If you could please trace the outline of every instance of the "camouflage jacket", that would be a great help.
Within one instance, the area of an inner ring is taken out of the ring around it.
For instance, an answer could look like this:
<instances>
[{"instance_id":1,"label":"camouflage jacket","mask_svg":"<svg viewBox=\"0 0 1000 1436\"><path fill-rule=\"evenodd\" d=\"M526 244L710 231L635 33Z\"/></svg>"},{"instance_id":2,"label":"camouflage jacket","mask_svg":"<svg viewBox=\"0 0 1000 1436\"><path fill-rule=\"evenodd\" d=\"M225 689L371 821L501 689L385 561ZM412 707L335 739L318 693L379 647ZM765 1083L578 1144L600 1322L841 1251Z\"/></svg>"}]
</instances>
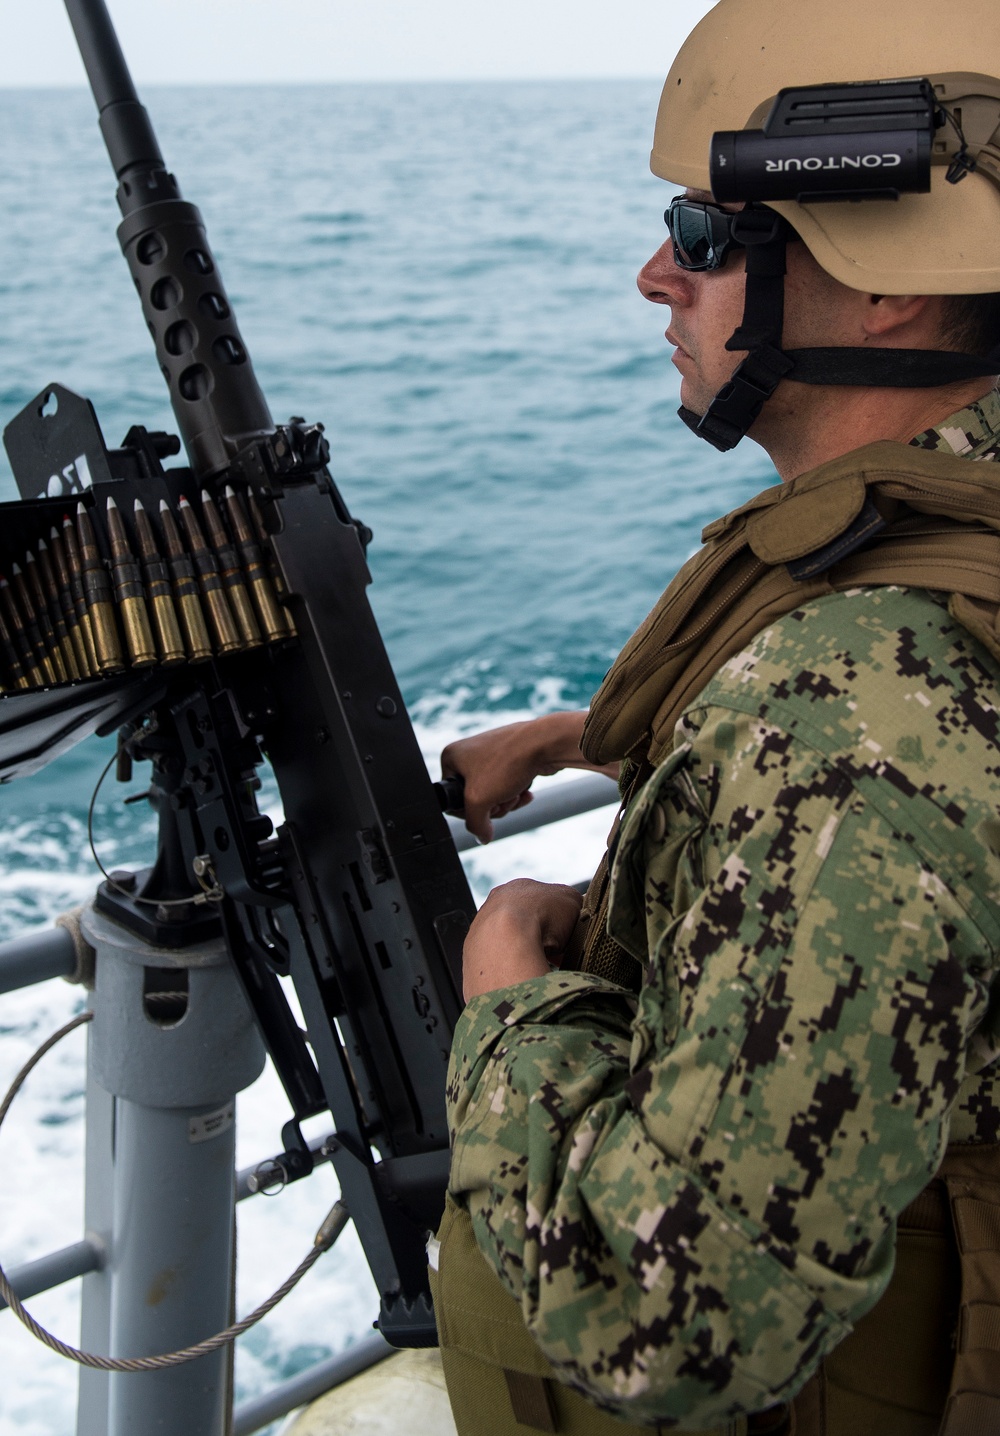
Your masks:
<instances>
[{"instance_id":1,"label":"camouflage jacket","mask_svg":"<svg viewBox=\"0 0 1000 1436\"><path fill-rule=\"evenodd\" d=\"M514 1297L541 1349L568 1383L630 1421L705 1428L790 1397L883 1292L892 1271L896 1217L935 1173L948 1141L1000 1141L1000 906L1000 666L950 617L942 600L921 590L878 588L825 597L775 623L719 671L680 722L673 751L635 800L622 825L614 858L609 931L647 966L639 999L592 975L556 972L473 1000L458 1025L449 1075L453 1196L468 1208L480 1247ZM992 460L1000 455L1000 399L994 394L913 442Z\"/></svg>"}]
</instances>

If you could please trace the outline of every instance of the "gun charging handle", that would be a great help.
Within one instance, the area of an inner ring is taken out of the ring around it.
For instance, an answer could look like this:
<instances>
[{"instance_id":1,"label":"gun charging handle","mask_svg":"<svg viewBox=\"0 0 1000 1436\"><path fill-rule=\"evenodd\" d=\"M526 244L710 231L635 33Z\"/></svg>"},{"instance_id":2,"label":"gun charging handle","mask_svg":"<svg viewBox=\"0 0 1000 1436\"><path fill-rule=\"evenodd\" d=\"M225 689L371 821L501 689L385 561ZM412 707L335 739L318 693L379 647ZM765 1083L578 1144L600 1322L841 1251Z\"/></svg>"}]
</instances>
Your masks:
<instances>
[{"instance_id":1,"label":"gun charging handle","mask_svg":"<svg viewBox=\"0 0 1000 1436\"><path fill-rule=\"evenodd\" d=\"M434 790L441 808L442 812L456 816L464 816L464 793L465 781L462 776L458 774L443 778L433 784Z\"/></svg>"},{"instance_id":2,"label":"gun charging handle","mask_svg":"<svg viewBox=\"0 0 1000 1436\"><path fill-rule=\"evenodd\" d=\"M198 208L183 199L175 177L167 170L147 113L139 101L104 0L64 0L98 108L100 128L119 183L116 197L124 218L117 234L139 296L191 465L200 477L223 470L251 437L274 432L274 424L234 318Z\"/></svg>"}]
</instances>

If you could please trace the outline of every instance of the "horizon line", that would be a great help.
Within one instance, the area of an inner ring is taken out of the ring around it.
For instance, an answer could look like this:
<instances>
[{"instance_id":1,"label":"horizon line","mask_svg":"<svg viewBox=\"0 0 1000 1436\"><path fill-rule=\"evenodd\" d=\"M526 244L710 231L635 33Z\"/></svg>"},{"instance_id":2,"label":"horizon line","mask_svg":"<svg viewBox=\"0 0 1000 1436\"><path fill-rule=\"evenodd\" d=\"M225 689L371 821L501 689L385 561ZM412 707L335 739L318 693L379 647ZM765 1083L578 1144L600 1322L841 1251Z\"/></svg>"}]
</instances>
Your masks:
<instances>
[{"instance_id":1,"label":"horizon line","mask_svg":"<svg viewBox=\"0 0 1000 1436\"><path fill-rule=\"evenodd\" d=\"M134 77L136 86L145 89L172 88L214 88L218 87L291 88L326 87L346 85L412 84L416 85L501 84L604 83L653 81L662 86L662 76L651 72L647 74L583 74L523 75L372 76L315 78L303 79L291 77L283 78L167 79L146 79L141 76ZM86 81L25 82L15 81L0 81L0 93L91 91Z\"/></svg>"}]
</instances>

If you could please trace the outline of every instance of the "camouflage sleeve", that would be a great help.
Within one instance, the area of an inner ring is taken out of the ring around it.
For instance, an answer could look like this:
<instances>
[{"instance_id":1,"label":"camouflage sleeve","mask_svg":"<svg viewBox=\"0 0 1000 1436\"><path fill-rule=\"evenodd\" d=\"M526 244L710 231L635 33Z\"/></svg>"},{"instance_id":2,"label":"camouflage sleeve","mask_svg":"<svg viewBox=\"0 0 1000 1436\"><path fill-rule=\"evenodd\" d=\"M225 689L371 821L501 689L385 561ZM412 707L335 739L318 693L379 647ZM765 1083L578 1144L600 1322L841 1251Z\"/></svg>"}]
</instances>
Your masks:
<instances>
[{"instance_id":1,"label":"camouflage sleeve","mask_svg":"<svg viewBox=\"0 0 1000 1436\"><path fill-rule=\"evenodd\" d=\"M456 1036L449 1091L454 1139L453 1191L468 1206L481 1248L521 1304L527 1326L566 1381L630 1420L707 1427L790 1396L881 1294L892 1270L895 1219L938 1167L969 1044L987 1005L989 944L952 890L835 762L786 729L726 705L689 713L687 740L658 771L628 814L615 859L610 926L616 938L649 963L626 1057L621 993L590 978L559 974L484 996L469 1006Z\"/></svg>"}]
</instances>

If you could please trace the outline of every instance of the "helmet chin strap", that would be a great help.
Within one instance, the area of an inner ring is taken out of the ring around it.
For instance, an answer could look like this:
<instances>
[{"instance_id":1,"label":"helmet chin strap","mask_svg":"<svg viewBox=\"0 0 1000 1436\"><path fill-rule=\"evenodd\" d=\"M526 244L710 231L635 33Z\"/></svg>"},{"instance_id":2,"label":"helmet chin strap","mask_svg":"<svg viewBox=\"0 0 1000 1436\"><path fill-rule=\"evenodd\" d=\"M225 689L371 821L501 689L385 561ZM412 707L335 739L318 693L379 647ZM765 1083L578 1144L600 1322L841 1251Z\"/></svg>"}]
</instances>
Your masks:
<instances>
[{"instance_id":1,"label":"helmet chin strap","mask_svg":"<svg viewBox=\"0 0 1000 1436\"><path fill-rule=\"evenodd\" d=\"M723 453L735 447L744 437L783 378L812 385L907 388L928 388L1000 374L1000 344L985 357L946 351L838 347L781 350L787 242L794 232L784 219L771 210L749 206L738 215L732 234L746 247L746 281L743 321L725 345L729 351L748 351L730 379L715 396L703 416L681 406L678 417L694 432Z\"/></svg>"},{"instance_id":2,"label":"helmet chin strap","mask_svg":"<svg viewBox=\"0 0 1000 1436\"><path fill-rule=\"evenodd\" d=\"M744 310L741 324L727 342L726 350L749 351L725 385L719 390L702 417L682 406L678 412L681 420L697 434L722 452L734 448L750 429L768 398L793 368L794 360L781 351L784 310L784 281L786 270L786 247L791 228L776 211L749 206L735 217L732 236L746 247L746 277Z\"/></svg>"}]
</instances>

